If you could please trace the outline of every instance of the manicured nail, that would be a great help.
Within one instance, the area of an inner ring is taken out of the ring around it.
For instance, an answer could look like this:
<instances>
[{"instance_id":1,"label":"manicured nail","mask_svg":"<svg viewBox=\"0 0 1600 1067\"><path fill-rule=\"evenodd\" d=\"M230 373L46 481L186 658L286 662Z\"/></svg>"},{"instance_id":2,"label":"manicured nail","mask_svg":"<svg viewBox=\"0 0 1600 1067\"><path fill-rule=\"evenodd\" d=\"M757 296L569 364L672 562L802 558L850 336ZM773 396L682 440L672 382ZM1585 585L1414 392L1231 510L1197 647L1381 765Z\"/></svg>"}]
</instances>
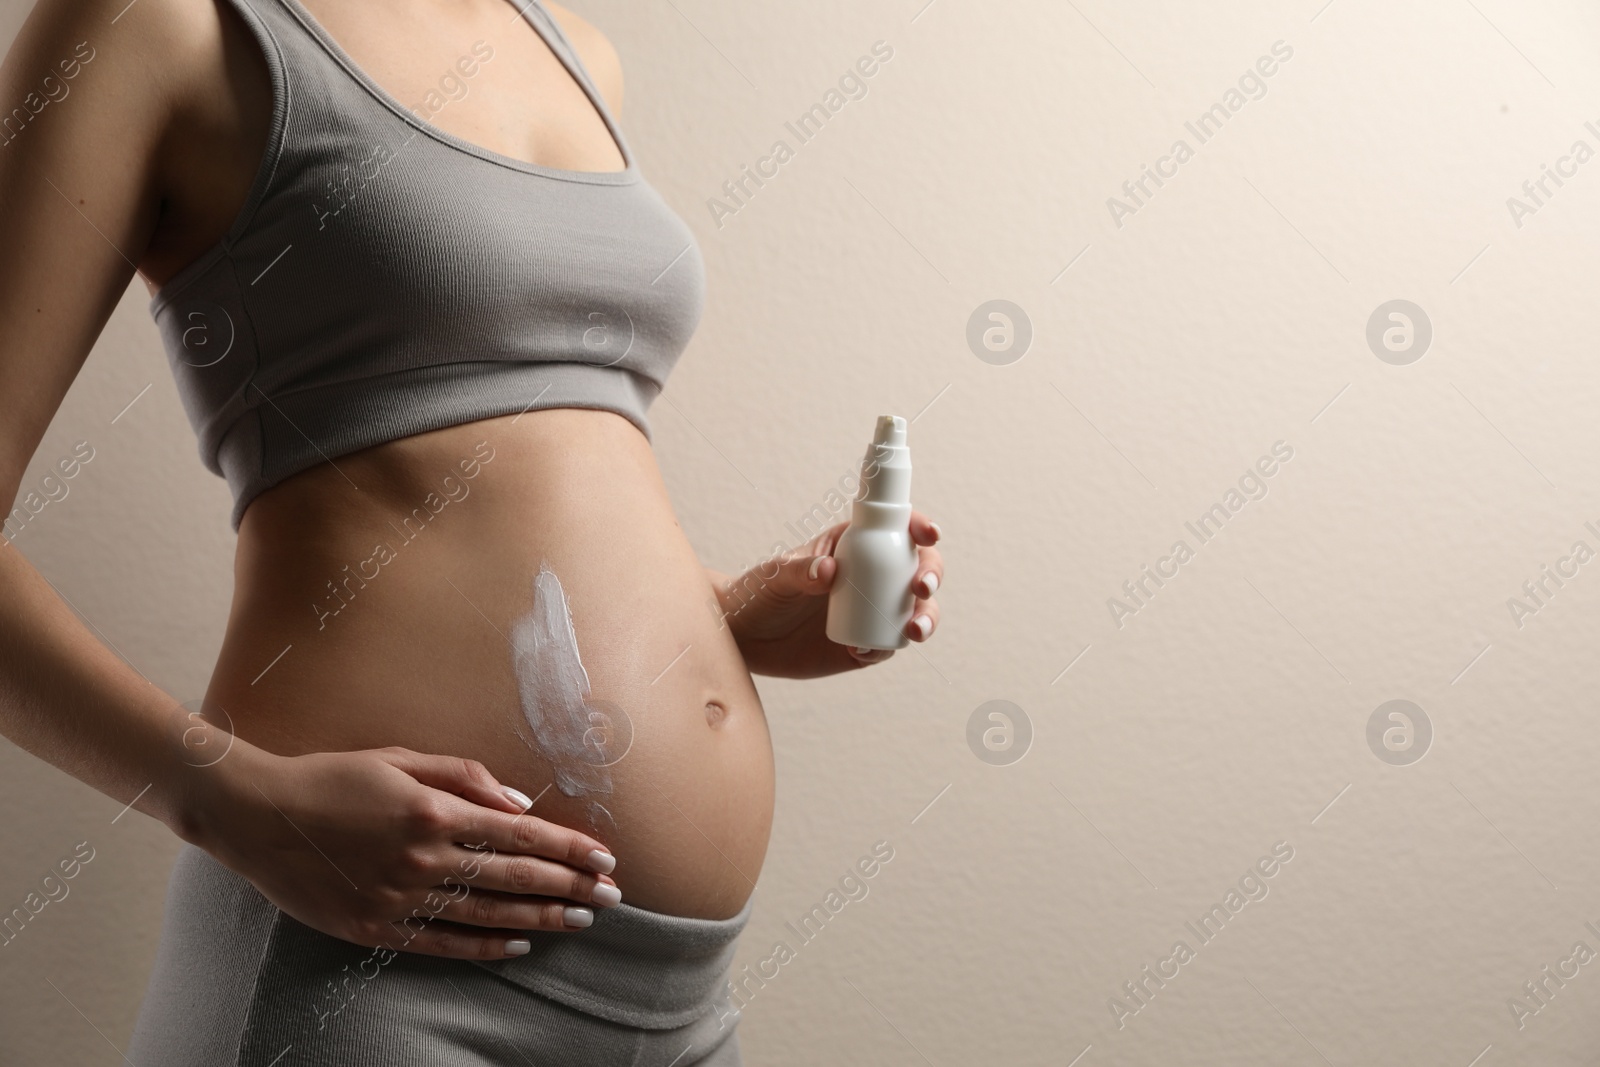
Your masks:
<instances>
[{"instance_id":1,"label":"manicured nail","mask_svg":"<svg viewBox=\"0 0 1600 1067\"><path fill-rule=\"evenodd\" d=\"M926 614L919 614L912 622L920 638L925 640L932 631L933 625L931 618Z\"/></svg>"},{"instance_id":2,"label":"manicured nail","mask_svg":"<svg viewBox=\"0 0 1600 1067\"><path fill-rule=\"evenodd\" d=\"M808 572L809 579L814 580L818 577L821 563L825 557L820 555L814 558L810 565Z\"/></svg>"},{"instance_id":3,"label":"manicured nail","mask_svg":"<svg viewBox=\"0 0 1600 1067\"><path fill-rule=\"evenodd\" d=\"M512 939L505 942L504 951L506 955L517 956L528 954L531 950L531 942L526 939Z\"/></svg>"},{"instance_id":4,"label":"manicured nail","mask_svg":"<svg viewBox=\"0 0 1600 1067\"><path fill-rule=\"evenodd\" d=\"M937 573L929 571L925 574L923 584L924 590L923 597L931 597L937 589L939 584L939 579Z\"/></svg>"},{"instance_id":5,"label":"manicured nail","mask_svg":"<svg viewBox=\"0 0 1600 1067\"><path fill-rule=\"evenodd\" d=\"M520 791L510 787L502 786L502 791L514 804L518 805L521 810L525 813L532 805L532 800Z\"/></svg>"},{"instance_id":6,"label":"manicured nail","mask_svg":"<svg viewBox=\"0 0 1600 1067\"><path fill-rule=\"evenodd\" d=\"M594 918L592 909L581 907L565 907L563 914L564 925L574 928L586 928L592 925Z\"/></svg>"},{"instance_id":7,"label":"manicured nail","mask_svg":"<svg viewBox=\"0 0 1600 1067\"><path fill-rule=\"evenodd\" d=\"M853 647L852 651L859 655L868 655L875 650L863 647Z\"/></svg>"},{"instance_id":8,"label":"manicured nail","mask_svg":"<svg viewBox=\"0 0 1600 1067\"><path fill-rule=\"evenodd\" d=\"M933 532L936 541L942 537L942 534L940 528L937 523L930 522L929 527Z\"/></svg>"},{"instance_id":9,"label":"manicured nail","mask_svg":"<svg viewBox=\"0 0 1600 1067\"><path fill-rule=\"evenodd\" d=\"M587 857L587 865L589 869L597 873L607 874L612 872L616 866L616 861L614 855L598 850L591 850Z\"/></svg>"},{"instance_id":10,"label":"manicured nail","mask_svg":"<svg viewBox=\"0 0 1600 1067\"><path fill-rule=\"evenodd\" d=\"M613 885L605 883L597 883L592 892L591 897L593 902L602 906L611 907L621 903L622 896L619 888Z\"/></svg>"}]
</instances>

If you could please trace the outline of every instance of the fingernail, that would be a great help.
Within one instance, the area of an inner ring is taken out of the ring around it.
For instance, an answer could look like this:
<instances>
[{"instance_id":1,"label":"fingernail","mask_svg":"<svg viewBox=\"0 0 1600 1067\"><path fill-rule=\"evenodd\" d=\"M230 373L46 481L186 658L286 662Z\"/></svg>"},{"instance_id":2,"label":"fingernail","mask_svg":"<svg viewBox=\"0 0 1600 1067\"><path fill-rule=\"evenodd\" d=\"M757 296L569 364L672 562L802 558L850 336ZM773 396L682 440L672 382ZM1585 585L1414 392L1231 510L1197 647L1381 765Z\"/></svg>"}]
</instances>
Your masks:
<instances>
[{"instance_id":1,"label":"fingernail","mask_svg":"<svg viewBox=\"0 0 1600 1067\"><path fill-rule=\"evenodd\" d=\"M598 850L592 850L587 857L587 865L589 869L597 873L607 874L612 872L616 866L616 861L614 856L606 852Z\"/></svg>"},{"instance_id":2,"label":"fingernail","mask_svg":"<svg viewBox=\"0 0 1600 1067\"><path fill-rule=\"evenodd\" d=\"M931 618L926 614L919 614L913 621L913 626L917 629L920 639L926 639L931 632L933 624Z\"/></svg>"},{"instance_id":3,"label":"fingernail","mask_svg":"<svg viewBox=\"0 0 1600 1067\"><path fill-rule=\"evenodd\" d=\"M818 576L821 563L825 557L820 555L813 558L808 571L808 576L811 580L815 580Z\"/></svg>"},{"instance_id":4,"label":"fingernail","mask_svg":"<svg viewBox=\"0 0 1600 1067\"><path fill-rule=\"evenodd\" d=\"M518 956L526 954L531 951L531 942L527 939L511 939L506 942L504 946L504 951L506 955Z\"/></svg>"},{"instance_id":5,"label":"fingernail","mask_svg":"<svg viewBox=\"0 0 1600 1067\"><path fill-rule=\"evenodd\" d=\"M942 533L938 524L930 522L929 527L934 534L936 541L942 537Z\"/></svg>"},{"instance_id":6,"label":"fingernail","mask_svg":"<svg viewBox=\"0 0 1600 1067\"><path fill-rule=\"evenodd\" d=\"M597 883L592 892L591 896L594 903L608 907L613 907L620 903L622 898L620 888L606 883Z\"/></svg>"},{"instance_id":7,"label":"fingernail","mask_svg":"<svg viewBox=\"0 0 1600 1067\"><path fill-rule=\"evenodd\" d=\"M524 812L531 808L533 801L523 793L511 787L502 786L502 792Z\"/></svg>"},{"instance_id":8,"label":"fingernail","mask_svg":"<svg viewBox=\"0 0 1600 1067\"><path fill-rule=\"evenodd\" d=\"M859 655L867 655L874 651L873 649L862 647L853 647L852 651Z\"/></svg>"},{"instance_id":9,"label":"fingernail","mask_svg":"<svg viewBox=\"0 0 1600 1067\"><path fill-rule=\"evenodd\" d=\"M939 584L939 579L937 573L929 571L924 577L924 597L932 596L937 589Z\"/></svg>"},{"instance_id":10,"label":"fingernail","mask_svg":"<svg viewBox=\"0 0 1600 1067\"><path fill-rule=\"evenodd\" d=\"M592 909L581 907L565 907L563 914L564 924L569 927L578 928L586 928L592 925L594 918Z\"/></svg>"}]
</instances>

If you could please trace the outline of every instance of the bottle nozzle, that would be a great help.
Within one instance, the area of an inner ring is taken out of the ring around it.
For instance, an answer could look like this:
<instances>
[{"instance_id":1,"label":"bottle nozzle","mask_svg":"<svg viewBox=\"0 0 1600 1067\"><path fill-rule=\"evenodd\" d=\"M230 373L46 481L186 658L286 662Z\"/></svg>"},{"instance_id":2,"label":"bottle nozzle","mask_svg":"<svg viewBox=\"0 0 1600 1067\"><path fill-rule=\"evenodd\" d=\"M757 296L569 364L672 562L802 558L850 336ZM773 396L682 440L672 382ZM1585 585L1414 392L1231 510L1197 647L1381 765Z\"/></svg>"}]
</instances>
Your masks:
<instances>
[{"instance_id":1,"label":"bottle nozzle","mask_svg":"<svg viewBox=\"0 0 1600 1067\"><path fill-rule=\"evenodd\" d=\"M886 413L878 417L872 443L868 445L862 466L859 499L877 504L908 504L911 467L907 437L908 419Z\"/></svg>"}]
</instances>

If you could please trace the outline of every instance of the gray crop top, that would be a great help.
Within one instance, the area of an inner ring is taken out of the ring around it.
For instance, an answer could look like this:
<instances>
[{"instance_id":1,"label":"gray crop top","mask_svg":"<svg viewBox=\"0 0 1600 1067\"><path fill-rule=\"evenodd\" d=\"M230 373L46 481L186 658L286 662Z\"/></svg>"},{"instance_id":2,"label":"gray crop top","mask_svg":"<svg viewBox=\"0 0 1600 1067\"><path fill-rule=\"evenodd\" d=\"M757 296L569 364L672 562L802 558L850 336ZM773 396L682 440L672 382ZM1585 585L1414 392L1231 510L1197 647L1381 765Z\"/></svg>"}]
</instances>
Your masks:
<instances>
[{"instance_id":1,"label":"gray crop top","mask_svg":"<svg viewBox=\"0 0 1600 1067\"><path fill-rule=\"evenodd\" d=\"M646 414L698 323L704 296L704 266L692 232L640 175L630 149L570 44L538 0L515 2L592 101L624 156L622 172L579 172L528 164L478 147L425 121L451 100L441 91L412 111L397 102L361 71L297 0L229 0L253 32L270 67L274 104L269 142L245 204L222 241L170 279L150 304L206 467L226 478L234 497L233 528L254 496L299 471L348 453L420 432L529 409L576 407L615 411L649 434ZM475 43L443 85L454 93L494 57L493 41Z\"/></svg>"}]
</instances>

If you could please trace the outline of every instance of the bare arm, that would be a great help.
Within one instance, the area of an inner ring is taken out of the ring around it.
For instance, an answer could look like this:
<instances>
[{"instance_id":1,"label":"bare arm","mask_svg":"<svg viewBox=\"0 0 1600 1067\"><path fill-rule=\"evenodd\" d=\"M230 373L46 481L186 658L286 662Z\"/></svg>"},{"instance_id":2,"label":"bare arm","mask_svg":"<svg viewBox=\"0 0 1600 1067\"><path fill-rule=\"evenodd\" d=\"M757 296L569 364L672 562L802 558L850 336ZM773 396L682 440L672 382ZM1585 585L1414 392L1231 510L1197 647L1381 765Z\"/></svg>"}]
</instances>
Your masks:
<instances>
[{"instance_id":1,"label":"bare arm","mask_svg":"<svg viewBox=\"0 0 1600 1067\"><path fill-rule=\"evenodd\" d=\"M155 817L255 883L272 902L309 926L361 944L475 959L528 951L518 930L573 928L571 900L588 903L615 863L595 839L523 814L529 802L508 793L476 762L397 749L281 757L234 738L225 760L212 767L193 766L193 719L100 643L9 540L0 540L0 734L107 795ZM0 502L11 512L27 464L104 325L148 251L172 195L161 168L181 139L185 104L217 90L204 77L222 62L216 10L209 0L40 0L0 68L0 118Z\"/></svg>"},{"instance_id":2,"label":"bare arm","mask_svg":"<svg viewBox=\"0 0 1600 1067\"><path fill-rule=\"evenodd\" d=\"M11 513L27 462L134 273L133 259L148 244L159 216L159 197L148 166L162 127L162 95L152 83L146 53L149 20L110 21L118 12L99 0L70 4L52 0L35 7L0 69L0 106L14 105L0 129L0 232L6 235L0 267L0 502ZM7 539L0 554L0 731L22 747L125 803L150 784L139 806L182 834L187 780L171 754L181 713L171 700L100 644Z\"/></svg>"}]
</instances>

